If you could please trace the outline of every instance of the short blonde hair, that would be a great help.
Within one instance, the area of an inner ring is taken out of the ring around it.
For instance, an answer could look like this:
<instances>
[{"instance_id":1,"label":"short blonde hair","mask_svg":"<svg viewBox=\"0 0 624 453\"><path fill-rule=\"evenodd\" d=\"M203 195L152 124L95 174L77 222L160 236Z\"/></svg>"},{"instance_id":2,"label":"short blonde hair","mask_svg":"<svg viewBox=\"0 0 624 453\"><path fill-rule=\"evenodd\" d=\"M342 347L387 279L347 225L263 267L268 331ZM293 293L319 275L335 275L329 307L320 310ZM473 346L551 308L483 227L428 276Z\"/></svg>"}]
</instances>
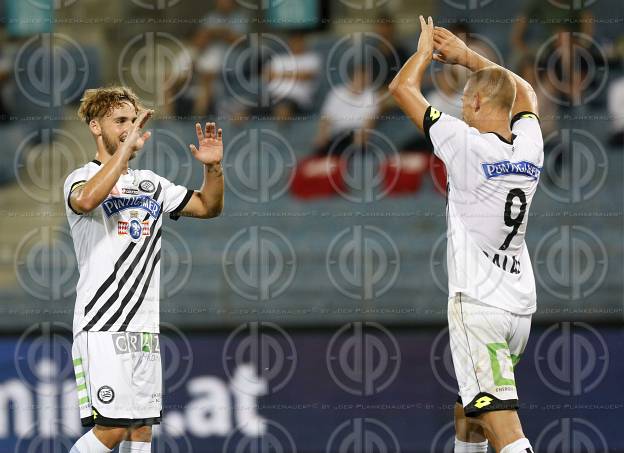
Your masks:
<instances>
[{"instance_id":1,"label":"short blonde hair","mask_svg":"<svg viewBox=\"0 0 624 453\"><path fill-rule=\"evenodd\" d=\"M471 74L466 83L466 92L473 93L477 91L484 94L484 102L488 103L492 103L495 107L511 111L516 97L516 89L515 82L512 77L506 70L494 66L490 66L477 71Z\"/></svg>"},{"instance_id":2,"label":"short blonde hair","mask_svg":"<svg viewBox=\"0 0 624 453\"><path fill-rule=\"evenodd\" d=\"M109 113L115 108L121 106L123 102L128 102L132 104L137 111L141 109L138 96L129 88L122 86L113 86L109 87L104 87L86 90L82 98L78 111L78 116L88 124L93 119L101 118Z\"/></svg>"}]
</instances>

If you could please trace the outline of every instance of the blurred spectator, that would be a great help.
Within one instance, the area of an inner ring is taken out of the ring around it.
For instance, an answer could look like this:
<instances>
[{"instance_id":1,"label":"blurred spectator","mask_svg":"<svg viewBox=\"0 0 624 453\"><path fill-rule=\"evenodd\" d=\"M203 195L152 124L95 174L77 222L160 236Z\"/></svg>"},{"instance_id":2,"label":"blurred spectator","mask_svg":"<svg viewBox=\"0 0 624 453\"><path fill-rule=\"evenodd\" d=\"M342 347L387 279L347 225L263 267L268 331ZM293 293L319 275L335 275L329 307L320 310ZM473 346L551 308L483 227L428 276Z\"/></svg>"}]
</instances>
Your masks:
<instances>
[{"instance_id":1,"label":"blurred spectator","mask_svg":"<svg viewBox=\"0 0 624 453\"><path fill-rule=\"evenodd\" d=\"M532 50L534 43L528 34L529 22L542 28L542 33L548 38L557 34L568 32L579 32L591 37L593 33L594 18L592 13L587 7L583 8L572 7L568 8L563 8L555 5L554 2L542 0L530 0L525 2L525 6L515 22L511 32L511 44L518 57L522 57ZM538 37L538 43L544 37Z\"/></svg>"},{"instance_id":2,"label":"blurred spectator","mask_svg":"<svg viewBox=\"0 0 624 453\"><path fill-rule=\"evenodd\" d=\"M531 56L526 56L520 61L516 73L530 84L534 89L537 97L539 112L538 112L543 137L546 138L553 132L559 128L557 118L559 114L558 105L548 93L552 92L551 80L545 72L541 72L536 76L535 63L535 59Z\"/></svg>"},{"instance_id":3,"label":"blurred spectator","mask_svg":"<svg viewBox=\"0 0 624 453\"><path fill-rule=\"evenodd\" d=\"M11 95L12 82L13 64L13 59L4 46L0 50L0 122L5 122L9 121L10 113L8 106L7 100Z\"/></svg>"},{"instance_id":4,"label":"blurred spectator","mask_svg":"<svg viewBox=\"0 0 624 453\"><path fill-rule=\"evenodd\" d=\"M434 72L433 79L435 89L429 92L425 95L430 104L440 111L457 118L462 118L462 100L461 102L463 87L459 86L460 75L459 71L460 67L456 65L445 65L444 68L449 68L448 71L439 70Z\"/></svg>"},{"instance_id":5,"label":"blurred spectator","mask_svg":"<svg viewBox=\"0 0 624 453\"><path fill-rule=\"evenodd\" d=\"M459 86L459 80L461 76L463 68L456 65L443 65L445 66L436 65L437 70L433 71L433 76L434 88L424 94L429 103L438 110L462 120L462 96L463 86ZM433 151L422 132L416 129L414 133L405 143L402 148L406 151Z\"/></svg>"},{"instance_id":6,"label":"blurred spectator","mask_svg":"<svg viewBox=\"0 0 624 453\"><path fill-rule=\"evenodd\" d=\"M610 82L608 90L608 110L611 121L611 128L609 140L610 145L619 147L624 146L624 77L620 77Z\"/></svg>"},{"instance_id":7,"label":"blurred spectator","mask_svg":"<svg viewBox=\"0 0 624 453\"><path fill-rule=\"evenodd\" d=\"M494 62L501 64L500 58L496 51L499 49L492 48L496 44L488 42L484 36L474 32L468 23L464 22L456 22L449 25L448 29L466 43L468 47L481 55Z\"/></svg>"},{"instance_id":8,"label":"blurred spectator","mask_svg":"<svg viewBox=\"0 0 624 453\"><path fill-rule=\"evenodd\" d=\"M288 40L289 53L273 56L265 70L265 77L268 82L268 88L271 98L278 100L273 109L273 114L279 120L283 120L292 116L307 112L312 108L314 91L317 86L322 67L322 58L317 52L310 50L307 46L305 35L301 32L293 32Z\"/></svg>"},{"instance_id":9,"label":"blurred spectator","mask_svg":"<svg viewBox=\"0 0 624 453\"><path fill-rule=\"evenodd\" d=\"M582 108L585 103L585 92L595 92L601 79L595 76L596 68L593 63L602 61L601 56L595 53L600 51L596 47L583 48L588 42L580 35L564 32L555 35L555 39L550 42L549 46L544 52L540 52L542 60L536 61L536 69L540 75L539 81L546 92L565 108Z\"/></svg>"},{"instance_id":10,"label":"blurred spectator","mask_svg":"<svg viewBox=\"0 0 624 453\"><path fill-rule=\"evenodd\" d=\"M381 39L376 39L374 42L379 58L371 58L371 80L378 82L383 82L383 86L387 87L394 77L402 65L406 62L410 55L410 53L400 41L396 37L396 29L394 21L391 17L385 15L378 18L373 32ZM397 71L392 71L395 67Z\"/></svg>"},{"instance_id":11,"label":"blurred spectator","mask_svg":"<svg viewBox=\"0 0 624 453\"><path fill-rule=\"evenodd\" d=\"M199 115L204 115L208 113L214 113L216 108L214 96L215 92L215 83L221 73L228 48L248 32L250 22L248 16L240 10L235 0L216 0L214 11L207 15L202 22L203 26L192 40L193 47L198 50L194 67L197 73L198 81L198 89L194 111Z\"/></svg>"},{"instance_id":12,"label":"blurred spectator","mask_svg":"<svg viewBox=\"0 0 624 453\"><path fill-rule=\"evenodd\" d=\"M374 46L377 53L374 58L371 58L371 79L375 85L379 87L379 95L383 100L380 113L385 114L389 114L393 113L402 114L393 97L387 95L388 86L398 71L411 55L407 49L396 37L396 29L394 19L388 15L383 15L378 17L375 25L374 32L379 39L374 39Z\"/></svg>"},{"instance_id":13,"label":"blurred spectator","mask_svg":"<svg viewBox=\"0 0 624 453\"><path fill-rule=\"evenodd\" d=\"M355 66L351 72L349 83L333 88L328 94L323 104L317 136L314 143L317 155L338 154L343 152L351 145L363 146L366 141L367 133L375 124L375 118L378 113L379 108L376 94L370 85L370 74L364 66Z\"/></svg>"}]
</instances>

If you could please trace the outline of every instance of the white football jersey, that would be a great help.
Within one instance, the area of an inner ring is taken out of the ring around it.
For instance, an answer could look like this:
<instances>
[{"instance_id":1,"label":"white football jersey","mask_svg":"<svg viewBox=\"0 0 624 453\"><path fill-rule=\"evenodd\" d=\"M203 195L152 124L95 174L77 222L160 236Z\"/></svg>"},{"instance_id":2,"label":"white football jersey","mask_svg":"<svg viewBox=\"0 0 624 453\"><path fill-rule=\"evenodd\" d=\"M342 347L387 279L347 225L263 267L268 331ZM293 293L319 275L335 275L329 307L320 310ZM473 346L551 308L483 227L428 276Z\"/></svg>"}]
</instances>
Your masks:
<instances>
[{"instance_id":1,"label":"white football jersey","mask_svg":"<svg viewBox=\"0 0 624 453\"><path fill-rule=\"evenodd\" d=\"M445 164L448 176L447 189L447 259L449 295L461 292L482 302L518 314L530 314L536 311L536 294L534 277L525 238L531 202L536 190L543 163L543 141L537 116L530 112L519 112L512 120L512 140L508 141L495 133L482 133L458 119L440 112L430 106L425 113L424 128L436 154Z\"/></svg>"},{"instance_id":2,"label":"white football jersey","mask_svg":"<svg viewBox=\"0 0 624 453\"><path fill-rule=\"evenodd\" d=\"M109 195L96 209L85 215L75 213L68 202L72 191L84 184L98 172L101 164L95 160L72 172L67 178L64 185L66 212L74 244L80 276L78 281L73 324L74 336L81 331L106 331L159 332L159 293L162 214L168 212L173 220L179 217L178 213L187 203L193 192L185 187L176 185L151 171L128 169L128 173L122 175Z\"/></svg>"}]
</instances>

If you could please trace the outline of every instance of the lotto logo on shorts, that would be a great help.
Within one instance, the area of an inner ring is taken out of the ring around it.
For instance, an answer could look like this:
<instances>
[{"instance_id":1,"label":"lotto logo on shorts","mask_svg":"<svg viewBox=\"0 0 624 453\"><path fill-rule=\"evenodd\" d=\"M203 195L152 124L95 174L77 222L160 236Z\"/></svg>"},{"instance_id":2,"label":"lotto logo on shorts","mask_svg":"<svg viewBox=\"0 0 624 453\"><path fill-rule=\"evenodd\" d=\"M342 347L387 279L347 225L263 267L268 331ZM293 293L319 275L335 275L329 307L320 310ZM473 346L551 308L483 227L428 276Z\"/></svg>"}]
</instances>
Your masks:
<instances>
[{"instance_id":1,"label":"lotto logo on shorts","mask_svg":"<svg viewBox=\"0 0 624 453\"><path fill-rule=\"evenodd\" d=\"M476 408L480 409L489 405L490 405L493 400L493 399L487 396L483 396L477 400L474 404Z\"/></svg>"}]
</instances>

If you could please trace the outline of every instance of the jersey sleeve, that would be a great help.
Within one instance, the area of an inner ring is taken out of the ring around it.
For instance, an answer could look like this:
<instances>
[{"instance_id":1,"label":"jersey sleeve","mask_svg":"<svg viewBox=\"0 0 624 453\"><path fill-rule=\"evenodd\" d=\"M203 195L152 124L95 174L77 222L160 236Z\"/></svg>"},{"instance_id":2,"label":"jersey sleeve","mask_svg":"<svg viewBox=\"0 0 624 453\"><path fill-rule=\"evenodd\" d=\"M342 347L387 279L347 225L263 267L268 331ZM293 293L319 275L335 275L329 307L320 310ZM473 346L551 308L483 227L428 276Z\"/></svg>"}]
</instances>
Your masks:
<instances>
[{"instance_id":1,"label":"jersey sleeve","mask_svg":"<svg viewBox=\"0 0 624 453\"><path fill-rule=\"evenodd\" d=\"M82 215L82 213L75 211L71 205L70 200L71 195L73 191L87 183L88 179L88 171L84 168L79 168L71 173L66 179L64 183L64 198L66 201L66 205L69 209L71 213L78 215Z\"/></svg>"},{"instance_id":2,"label":"jersey sleeve","mask_svg":"<svg viewBox=\"0 0 624 453\"><path fill-rule=\"evenodd\" d=\"M181 185L178 185L161 176L155 175L162 187L163 199L162 205L164 213L169 213L171 219L178 220L180 216L180 213L189 201L194 191Z\"/></svg>"},{"instance_id":3,"label":"jersey sleeve","mask_svg":"<svg viewBox=\"0 0 624 453\"><path fill-rule=\"evenodd\" d=\"M522 111L524 112L519 112L512 117L510 127L512 132L516 135L523 135L539 147L543 147L543 139L538 117L535 113L528 111Z\"/></svg>"},{"instance_id":4,"label":"jersey sleeve","mask_svg":"<svg viewBox=\"0 0 624 453\"><path fill-rule=\"evenodd\" d=\"M452 163L458 161L457 157L457 153L465 153L469 132L469 126L464 122L450 115L443 113L431 106L426 109L424 116L423 125L424 132L427 139L431 144L435 155L441 159L445 164L449 172L452 168Z\"/></svg>"}]
</instances>

